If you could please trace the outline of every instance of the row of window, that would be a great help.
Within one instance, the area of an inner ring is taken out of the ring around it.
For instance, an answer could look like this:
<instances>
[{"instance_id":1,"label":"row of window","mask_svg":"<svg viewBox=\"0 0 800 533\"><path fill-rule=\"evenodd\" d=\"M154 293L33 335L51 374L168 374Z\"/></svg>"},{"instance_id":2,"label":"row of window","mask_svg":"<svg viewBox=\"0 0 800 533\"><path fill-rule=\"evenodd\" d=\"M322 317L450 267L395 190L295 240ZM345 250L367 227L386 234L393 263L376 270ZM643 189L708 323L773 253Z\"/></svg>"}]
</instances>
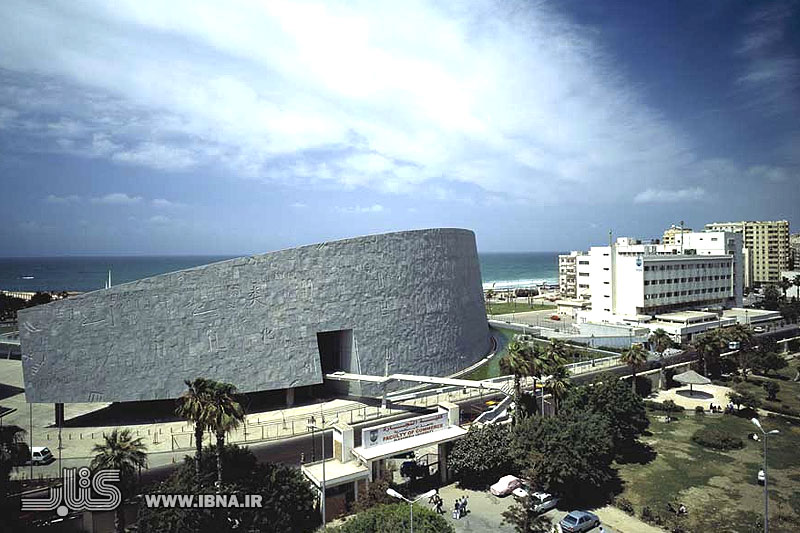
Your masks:
<instances>
[{"instance_id":1,"label":"row of window","mask_svg":"<svg viewBox=\"0 0 800 533\"><path fill-rule=\"evenodd\" d=\"M648 271L681 270L696 268L730 268L730 263L702 263L694 265L688 265L684 264L676 265L661 265L645 266L643 270Z\"/></svg>"},{"instance_id":2,"label":"row of window","mask_svg":"<svg viewBox=\"0 0 800 533\"><path fill-rule=\"evenodd\" d=\"M693 282L717 280L726 280L731 279L731 274L726 275L705 276L682 278L677 278L654 280L645 280L644 285L670 284L677 283Z\"/></svg>"},{"instance_id":3,"label":"row of window","mask_svg":"<svg viewBox=\"0 0 800 533\"><path fill-rule=\"evenodd\" d=\"M670 292L663 293L645 294L644 297L645 300L651 299L684 296L698 294L702 294L724 292L728 290L726 287L717 287L713 288L691 290Z\"/></svg>"}]
</instances>

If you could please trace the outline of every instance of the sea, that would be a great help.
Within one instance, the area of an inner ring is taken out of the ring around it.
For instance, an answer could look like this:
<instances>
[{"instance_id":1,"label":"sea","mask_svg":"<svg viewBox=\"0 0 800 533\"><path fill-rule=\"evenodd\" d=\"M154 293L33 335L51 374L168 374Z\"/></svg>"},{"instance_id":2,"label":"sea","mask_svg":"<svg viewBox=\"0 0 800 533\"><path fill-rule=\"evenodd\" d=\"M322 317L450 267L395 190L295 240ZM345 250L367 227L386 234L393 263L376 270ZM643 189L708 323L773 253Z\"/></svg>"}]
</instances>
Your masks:
<instances>
[{"instance_id":1,"label":"sea","mask_svg":"<svg viewBox=\"0 0 800 533\"><path fill-rule=\"evenodd\" d=\"M156 275L228 259L233 256L198 255L194 256L93 256L0 258L0 290L27 291L73 291L86 292L104 288L110 269L113 285L124 283ZM525 253L478 253L484 288L512 288L557 283L557 257L560 252L529 252Z\"/></svg>"}]
</instances>

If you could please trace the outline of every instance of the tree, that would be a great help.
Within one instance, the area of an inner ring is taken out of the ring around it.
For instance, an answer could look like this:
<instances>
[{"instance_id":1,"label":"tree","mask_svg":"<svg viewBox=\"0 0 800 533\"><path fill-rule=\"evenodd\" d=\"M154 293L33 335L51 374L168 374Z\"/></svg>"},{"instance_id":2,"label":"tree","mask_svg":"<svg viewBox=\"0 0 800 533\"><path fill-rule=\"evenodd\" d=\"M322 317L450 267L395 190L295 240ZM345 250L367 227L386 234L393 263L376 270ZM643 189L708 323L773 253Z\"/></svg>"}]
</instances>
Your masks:
<instances>
[{"instance_id":1,"label":"tree","mask_svg":"<svg viewBox=\"0 0 800 533\"><path fill-rule=\"evenodd\" d=\"M599 414L588 412L565 412L556 417L529 417L513 428L514 438L514 454L519 468L524 468L526 477L548 492L561 494L566 498L580 499L595 492L613 476L611 465L614 455L612 432L607 419Z\"/></svg>"},{"instance_id":2,"label":"tree","mask_svg":"<svg viewBox=\"0 0 800 533\"><path fill-rule=\"evenodd\" d=\"M513 374L514 383L513 387L515 408L514 421L521 417L522 410L521 403L521 378L530 375L530 356L531 348L527 345L513 340L508 346L508 352L507 356L500 360L500 368L502 372Z\"/></svg>"},{"instance_id":3,"label":"tree","mask_svg":"<svg viewBox=\"0 0 800 533\"><path fill-rule=\"evenodd\" d=\"M739 343L739 347L737 357L737 364L739 369L745 380L747 379L747 373L751 363L753 339L753 332L750 326L742 324L735 324L735 325L724 329L722 333L723 342L735 342Z\"/></svg>"},{"instance_id":4,"label":"tree","mask_svg":"<svg viewBox=\"0 0 800 533\"><path fill-rule=\"evenodd\" d=\"M644 364L647 360L647 353L641 344L632 344L631 347L625 350L620 357L620 361L624 363L630 367L632 371L632 380L631 378L632 389L635 393L636 387L636 370Z\"/></svg>"},{"instance_id":5,"label":"tree","mask_svg":"<svg viewBox=\"0 0 800 533\"><path fill-rule=\"evenodd\" d=\"M374 481L359 485L363 488L359 492L357 500L353 504L351 509L355 512L362 512L376 505L395 503L396 501L385 492L390 488L389 482L383 479L375 479Z\"/></svg>"},{"instance_id":6,"label":"tree","mask_svg":"<svg viewBox=\"0 0 800 533\"><path fill-rule=\"evenodd\" d=\"M592 386L582 386L572 388L567 395L561 407L562 414L567 413L594 413L600 415L606 419L614 444L615 453L619 453L632 446L641 434L648 428L649 424L643 400L622 381L612 376L604 376L602 382L596 383Z\"/></svg>"},{"instance_id":7,"label":"tree","mask_svg":"<svg viewBox=\"0 0 800 533\"><path fill-rule=\"evenodd\" d=\"M13 467L30 459L30 452L24 441L25 429L15 425L0 425L0 531L14 531L23 530L19 523L19 510L18 503L7 497L9 477Z\"/></svg>"},{"instance_id":8,"label":"tree","mask_svg":"<svg viewBox=\"0 0 800 533\"><path fill-rule=\"evenodd\" d=\"M783 292L783 299L786 300L787 298L787 290L792 286L792 282L785 277L782 277L778 284L780 288Z\"/></svg>"},{"instance_id":9,"label":"tree","mask_svg":"<svg viewBox=\"0 0 800 533\"><path fill-rule=\"evenodd\" d=\"M472 426L466 435L455 443L447 459L448 469L452 470L455 478L460 480L461 485L478 488L482 488L494 482L503 475L510 474L513 467L513 460L510 453L511 435L508 426L497 424L490 424L481 426Z\"/></svg>"},{"instance_id":10,"label":"tree","mask_svg":"<svg viewBox=\"0 0 800 533\"><path fill-rule=\"evenodd\" d=\"M666 350L675 346L674 342L667 332L663 328L658 328L650 335L649 340L651 347L659 356L660 368L660 379L662 387L666 387L665 367L663 357Z\"/></svg>"},{"instance_id":11,"label":"tree","mask_svg":"<svg viewBox=\"0 0 800 533\"><path fill-rule=\"evenodd\" d=\"M176 409L176 414L195 425L195 432L194 436L196 451L195 457L196 463L196 474L198 481L200 477L200 458L202 451L203 436L210 423L211 403L211 394L214 382L208 379L199 377L192 381L184 380L187 389L178 400L178 405Z\"/></svg>"},{"instance_id":12,"label":"tree","mask_svg":"<svg viewBox=\"0 0 800 533\"><path fill-rule=\"evenodd\" d=\"M551 533L553 525L550 519L540 513L534 512L533 507L534 503L530 496L526 496L522 500L518 500L505 511L502 513L503 519L502 523L512 525L517 533Z\"/></svg>"},{"instance_id":13,"label":"tree","mask_svg":"<svg viewBox=\"0 0 800 533\"><path fill-rule=\"evenodd\" d=\"M48 303L52 301L52 297L50 293L46 292L39 292L37 291L26 304L26 307L33 307L39 305Z\"/></svg>"},{"instance_id":14,"label":"tree","mask_svg":"<svg viewBox=\"0 0 800 533\"><path fill-rule=\"evenodd\" d=\"M755 410L760 406L760 402L752 392L743 388L737 387L732 391L728 392L727 396L732 403L739 409L743 406L749 409Z\"/></svg>"},{"instance_id":15,"label":"tree","mask_svg":"<svg viewBox=\"0 0 800 533\"><path fill-rule=\"evenodd\" d=\"M795 275L792 281L792 283L797 289L796 294L800 295L800 274L796 275Z\"/></svg>"},{"instance_id":16,"label":"tree","mask_svg":"<svg viewBox=\"0 0 800 533\"><path fill-rule=\"evenodd\" d=\"M229 383L214 382L211 389L211 400L208 427L214 431L216 436L217 464L217 486L222 487L222 475L223 471L221 454L224 447L225 437L227 433L236 429L245 419L244 410L238 400L236 387Z\"/></svg>"},{"instance_id":17,"label":"tree","mask_svg":"<svg viewBox=\"0 0 800 533\"><path fill-rule=\"evenodd\" d=\"M698 355L698 360L702 362L703 366L703 375L709 376L709 367L718 363L719 355L721 352L721 340L716 331L710 331L696 336L692 344Z\"/></svg>"},{"instance_id":18,"label":"tree","mask_svg":"<svg viewBox=\"0 0 800 533\"><path fill-rule=\"evenodd\" d=\"M257 494L262 496L261 508L220 508L210 509L151 507L141 506L139 510L138 525L140 533L180 533L187 531L206 533L220 533L224 531L258 531L268 533L287 533L313 531L319 522L319 512L316 506L317 497L314 489L297 468L266 462L260 462L248 448L227 444L221 453L227 480L219 492L236 496L242 502L246 494ZM199 483L195 472L196 458L186 457L166 480L151 487L148 494L187 494L194 495L207 493L206 487L212 485L217 476L215 445L202 449L200 460L201 470Z\"/></svg>"},{"instance_id":19,"label":"tree","mask_svg":"<svg viewBox=\"0 0 800 533\"><path fill-rule=\"evenodd\" d=\"M92 451L94 455L90 466L92 471L107 469L112 469L120 471L120 488L123 498L123 503L118 506L115 511L114 527L116 532L120 533L125 530L124 504L125 498L131 494L135 485L137 469L147 468L146 446L140 438L133 438L131 431L126 429L121 431L114 429L109 434L105 434L103 443L94 445Z\"/></svg>"},{"instance_id":20,"label":"tree","mask_svg":"<svg viewBox=\"0 0 800 533\"><path fill-rule=\"evenodd\" d=\"M566 367L562 364L550 370L551 375L545 385L545 389L551 394L553 401L555 414L558 414L560 401L565 397L570 386L569 372Z\"/></svg>"},{"instance_id":21,"label":"tree","mask_svg":"<svg viewBox=\"0 0 800 533\"><path fill-rule=\"evenodd\" d=\"M404 503L378 505L354 516L339 526L326 528L324 533L404 533L410 530L410 513L409 504ZM413 525L415 533L454 533L453 526L442 516L423 505L416 504L413 509L414 519Z\"/></svg>"},{"instance_id":22,"label":"tree","mask_svg":"<svg viewBox=\"0 0 800 533\"><path fill-rule=\"evenodd\" d=\"M764 289L764 293L762 303L763 308L769 310L778 310L780 295L778 288L773 285L769 285Z\"/></svg>"},{"instance_id":23,"label":"tree","mask_svg":"<svg viewBox=\"0 0 800 533\"><path fill-rule=\"evenodd\" d=\"M767 348L763 350L759 349L755 354L751 364L754 370L769 376L770 371L776 371L786 367L788 364L785 358L780 354Z\"/></svg>"},{"instance_id":24,"label":"tree","mask_svg":"<svg viewBox=\"0 0 800 533\"><path fill-rule=\"evenodd\" d=\"M778 383L772 380L763 382L763 387L768 396L768 400L775 401L778 393L780 391L780 387Z\"/></svg>"}]
</instances>

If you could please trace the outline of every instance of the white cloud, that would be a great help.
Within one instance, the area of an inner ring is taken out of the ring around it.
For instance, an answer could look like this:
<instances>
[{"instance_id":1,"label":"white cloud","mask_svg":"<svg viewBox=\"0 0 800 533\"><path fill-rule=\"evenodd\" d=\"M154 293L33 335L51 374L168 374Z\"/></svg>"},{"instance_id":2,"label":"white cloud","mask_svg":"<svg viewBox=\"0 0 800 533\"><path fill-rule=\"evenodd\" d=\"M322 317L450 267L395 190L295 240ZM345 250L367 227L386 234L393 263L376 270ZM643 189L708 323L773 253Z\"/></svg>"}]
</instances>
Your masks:
<instances>
[{"instance_id":1,"label":"white cloud","mask_svg":"<svg viewBox=\"0 0 800 533\"><path fill-rule=\"evenodd\" d=\"M165 225L170 223L171 219L168 217L161 215L156 215L149 218L148 222L155 225Z\"/></svg>"},{"instance_id":2,"label":"white cloud","mask_svg":"<svg viewBox=\"0 0 800 533\"><path fill-rule=\"evenodd\" d=\"M775 183L785 182L789 178L789 174L785 168L766 165L756 165L748 168L747 171L747 175L752 178L759 180L764 180Z\"/></svg>"},{"instance_id":3,"label":"white cloud","mask_svg":"<svg viewBox=\"0 0 800 533\"><path fill-rule=\"evenodd\" d=\"M300 202L295 202L291 204L290 203L290 207L297 209L303 209L308 207L307 204Z\"/></svg>"},{"instance_id":4,"label":"white cloud","mask_svg":"<svg viewBox=\"0 0 800 533\"><path fill-rule=\"evenodd\" d=\"M343 188L368 188L387 193L416 193L432 182L470 185L471 194L552 203L567 199L600 202L681 176L686 188L704 170L688 138L647 105L588 32L556 14L557 5L539 2L512 5L485 0L458 4L416 0L407 3L294 1L207 3L179 0L167 3L139 0L54 4L7 0L0 4L0 67L15 78L0 93L0 103L32 123L28 134L52 139L51 149L166 171L181 171L214 165L241 177ZM36 123L42 113L57 116L43 124Z\"/></svg>"},{"instance_id":5,"label":"white cloud","mask_svg":"<svg viewBox=\"0 0 800 533\"><path fill-rule=\"evenodd\" d=\"M637 194L634 199L634 203L667 203L693 201L699 201L707 199L706 191L702 188L696 186L695 188L679 189L675 190L653 189L648 189Z\"/></svg>"},{"instance_id":6,"label":"white cloud","mask_svg":"<svg viewBox=\"0 0 800 533\"><path fill-rule=\"evenodd\" d=\"M372 204L374 205L361 207L360 205L349 207L345 207L337 206L335 210L342 213L353 214L378 213L384 211L385 209L382 205L378 204Z\"/></svg>"},{"instance_id":7,"label":"white cloud","mask_svg":"<svg viewBox=\"0 0 800 533\"><path fill-rule=\"evenodd\" d=\"M104 196L92 198L91 202L95 204L116 205L131 205L140 203L142 201L142 197L138 196L130 196L124 193L111 193Z\"/></svg>"},{"instance_id":8,"label":"white cloud","mask_svg":"<svg viewBox=\"0 0 800 533\"><path fill-rule=\"evenodd\" d=\"M165 199L161 198L157 198L150 201L153 207L161 209L170 209L181 208L186 206L186 204L179 202L172 201Z\"/></svg>"},{"instance_id":9,"label":"white cloud","mask_svg":"<svg viewBox=\"0 0 800 533\"><path fill-rule=\"evenodd\" d=\"M42 200L46 203L53 204L66 204L78 202L80 201L80 197L76 195L57 196L57 195L50 194Z\"/></svg>"}]
</instances>

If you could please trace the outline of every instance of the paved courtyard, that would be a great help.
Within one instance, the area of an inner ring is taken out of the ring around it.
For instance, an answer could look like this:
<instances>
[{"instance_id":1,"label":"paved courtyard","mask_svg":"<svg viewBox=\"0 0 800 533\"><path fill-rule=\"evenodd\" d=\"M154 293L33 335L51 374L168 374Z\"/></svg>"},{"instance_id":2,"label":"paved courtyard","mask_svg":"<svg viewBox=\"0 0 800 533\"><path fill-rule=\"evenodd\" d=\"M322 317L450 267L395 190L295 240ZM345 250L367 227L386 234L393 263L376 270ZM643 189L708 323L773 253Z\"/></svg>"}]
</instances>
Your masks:
<instances>
[{"instance_id":1,"label":"paved courtyard","mask_svg":"<svg viewBox=\"0 0 800 533\"><path fill-rule=\"evenodd\" d=\"M694 410L696 406L702 406L707 412L710 408L711 403L724 407L729 401L726 394L732 390L728 387L709 384L707 385L696 385L692 387L693 391L691 393L688 386L659 391L654 400L659 402L663 402L669 399L688 410Z\"/></svg>"}]
</instances>

